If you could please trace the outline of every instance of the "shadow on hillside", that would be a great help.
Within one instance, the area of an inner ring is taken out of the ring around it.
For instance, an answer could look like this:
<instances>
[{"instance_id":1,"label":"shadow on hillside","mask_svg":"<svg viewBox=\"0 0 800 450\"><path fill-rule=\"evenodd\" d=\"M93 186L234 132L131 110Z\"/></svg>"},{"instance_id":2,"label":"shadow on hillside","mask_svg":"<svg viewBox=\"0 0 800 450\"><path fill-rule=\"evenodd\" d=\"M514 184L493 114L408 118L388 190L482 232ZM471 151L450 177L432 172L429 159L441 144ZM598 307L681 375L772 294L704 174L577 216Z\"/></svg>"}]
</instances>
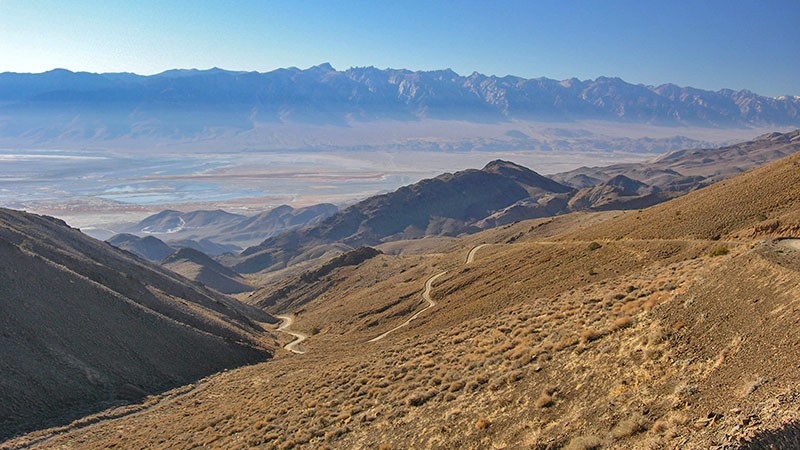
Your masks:
<instances>
[{"instance_id":1,"label":"shadow on hillside","mask_svg":"<svg viewBox=\"0 0 800 450\"><path fill-rule=\"evenodd\" d=\"M800 449L800 421L794 421L788 423L781 428L774 430L765 431L755 436L747 442L740 444L739 450L779 450Z\"/></svg>"}]
</instances>

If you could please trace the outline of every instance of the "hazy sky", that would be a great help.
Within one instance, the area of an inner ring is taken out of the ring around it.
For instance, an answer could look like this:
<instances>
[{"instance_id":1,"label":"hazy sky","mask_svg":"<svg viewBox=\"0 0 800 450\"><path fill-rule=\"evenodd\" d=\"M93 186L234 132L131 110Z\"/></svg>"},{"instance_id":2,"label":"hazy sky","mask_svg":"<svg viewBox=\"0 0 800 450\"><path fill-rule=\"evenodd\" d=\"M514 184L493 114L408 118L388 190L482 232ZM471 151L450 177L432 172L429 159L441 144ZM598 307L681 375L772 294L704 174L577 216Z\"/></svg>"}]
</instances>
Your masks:
<instances>
[{"instance_id":1,"label":"hazy sky","mask_svg":"<svg viewBox=\"0 0 800 450\"><path fill-rule=\"evenodd\" d=\"M456 1L440 0L296 1L109 0L0 0L0 71L39 72L55 68L97 72L126 71L149 74L172 68L211 68L267 71L281 67L297 66L303 68L327 61L340 70L356 65L426 70L448 68L465 75L475 71L487 74L555 78L617 76L634 83L657 84L668 82L715 90L720 88L749 89L765 95L800 94L800 0L747 1L735 0L649 0L619 1L519 0Z\"/></svg>"}]
</instances>

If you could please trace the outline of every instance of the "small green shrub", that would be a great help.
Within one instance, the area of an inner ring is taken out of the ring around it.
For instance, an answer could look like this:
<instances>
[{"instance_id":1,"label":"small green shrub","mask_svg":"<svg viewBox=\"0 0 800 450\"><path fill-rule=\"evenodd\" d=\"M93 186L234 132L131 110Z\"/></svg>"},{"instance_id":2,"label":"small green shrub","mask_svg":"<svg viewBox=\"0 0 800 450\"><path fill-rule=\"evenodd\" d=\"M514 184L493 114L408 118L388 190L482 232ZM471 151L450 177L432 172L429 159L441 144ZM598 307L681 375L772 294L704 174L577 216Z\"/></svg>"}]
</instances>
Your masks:
<instances>
[{"instance_id":1,"label":"small green shrub","mask_svg":"<svg viewBox=\"0 0 800 450\"><path fill-rule=\"evenodd\" d=\"M729 254L729 250L727 246L716 246L709 253L711 257L716 257L725 255Z\"/></svg>"},{"instance_id":2,"label":"small green shrub","mask_svg":"<svg viewBox=\"0 0 800 450\"><path fill-rule=\"evenodd\" d=\"M588 248L591 252L592 251L596 250L602 247L602 245L597 242L592 241L588 246Z\"/></svg>"}]
</instances>

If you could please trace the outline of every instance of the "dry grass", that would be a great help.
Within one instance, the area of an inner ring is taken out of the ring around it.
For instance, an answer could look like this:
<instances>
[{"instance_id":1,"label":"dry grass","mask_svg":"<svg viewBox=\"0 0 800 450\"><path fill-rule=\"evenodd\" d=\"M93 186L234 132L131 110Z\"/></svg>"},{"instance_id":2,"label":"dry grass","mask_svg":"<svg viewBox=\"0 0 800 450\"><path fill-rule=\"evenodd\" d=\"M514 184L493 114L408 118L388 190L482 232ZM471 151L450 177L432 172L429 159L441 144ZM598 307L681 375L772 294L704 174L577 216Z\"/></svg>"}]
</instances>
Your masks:
<instances>
[{"instance_id":1,"label":"dry grass","mask_svg":"<svg viewBox=\"0 0 800 450\"><path fill-rule=\"evenodd\" d=\"M492 422L489 419L483 418L481 419L480 419L476 422L475 427L478 430L484 430L490 427Z\"/></svg>"}]
</instances>

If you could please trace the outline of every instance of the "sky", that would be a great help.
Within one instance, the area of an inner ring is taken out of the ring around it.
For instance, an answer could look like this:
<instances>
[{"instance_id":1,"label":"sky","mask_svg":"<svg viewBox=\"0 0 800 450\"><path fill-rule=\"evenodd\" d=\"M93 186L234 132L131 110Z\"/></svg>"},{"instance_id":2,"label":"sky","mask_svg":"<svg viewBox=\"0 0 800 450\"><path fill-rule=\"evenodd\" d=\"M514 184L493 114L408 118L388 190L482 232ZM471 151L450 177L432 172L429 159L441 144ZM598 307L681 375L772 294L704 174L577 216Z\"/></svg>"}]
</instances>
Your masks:
<instances>
[{"instance_id":1,"label":"sky","mask_svg":"<svg viewBox=\"0 0 800 450\"><path fill-rule=\"evenodd\" d=\"M357 66L419 70L452 69L464 76L476 71L486 75L593 79L599 76L617 76L629 82L656 85L668 82L705 89L748 89L763 95L800 95L800 45L800 0L596 0L396 0L293 0L275 1L131 0L0 0L0 72L43 72L57 67L75 71L155 73L174 68L212 68L265 71L294 66L304 68L326 62L341 70Z\"/></svg>"}]
</instances>

